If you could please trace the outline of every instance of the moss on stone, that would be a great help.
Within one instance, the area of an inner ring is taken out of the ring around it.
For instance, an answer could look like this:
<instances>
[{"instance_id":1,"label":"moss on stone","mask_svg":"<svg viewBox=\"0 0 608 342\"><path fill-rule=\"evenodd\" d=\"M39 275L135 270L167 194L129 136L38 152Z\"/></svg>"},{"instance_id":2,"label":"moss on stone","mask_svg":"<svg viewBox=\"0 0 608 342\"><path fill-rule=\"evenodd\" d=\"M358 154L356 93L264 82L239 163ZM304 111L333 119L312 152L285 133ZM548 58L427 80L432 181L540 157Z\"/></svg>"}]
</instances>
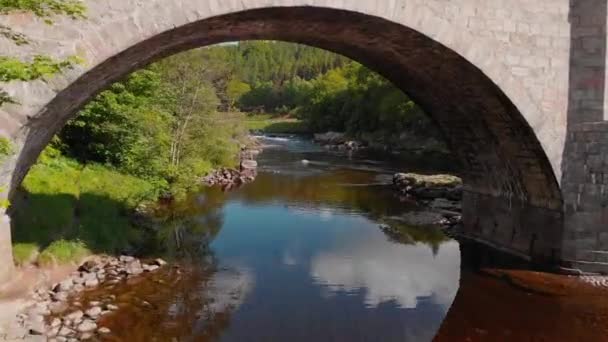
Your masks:
<instances>
[{"instance_id":1,"label":"moss on stone","mask_svg":"<svg viewBox=\"0 0 608 342\"><path fill-rule=\"evenodd\" d=\"M399 179L406 180L414 185L421 185L427 187L439 186L444 187L454 187L462 184L462 178L452 175L445 174L429 175L424 175L412 173L403 173L395 175Z\"/></svg>"}]
</instances>

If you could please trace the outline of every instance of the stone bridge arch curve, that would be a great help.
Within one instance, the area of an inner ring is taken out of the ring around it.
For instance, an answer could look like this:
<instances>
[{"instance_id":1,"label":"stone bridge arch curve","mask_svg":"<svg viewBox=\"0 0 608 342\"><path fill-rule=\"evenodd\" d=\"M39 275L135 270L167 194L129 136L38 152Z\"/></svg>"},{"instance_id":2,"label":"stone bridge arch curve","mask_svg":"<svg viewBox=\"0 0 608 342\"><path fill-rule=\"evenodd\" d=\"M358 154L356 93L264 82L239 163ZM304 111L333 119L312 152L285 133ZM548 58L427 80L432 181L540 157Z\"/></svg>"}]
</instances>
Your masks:
<instances>
[{"instance_id":1,"label":"stone bridge arch curve","mask_svg":"<svg viewBox=\"0 0 608 342\"><path fill-rule=\"evenodd\" d=\"M9 48L12 55L27 56L42 52L59 57L78 54L88 63L46 82L8 84L7 90L22 104L0 107L1 132L17 141L18 153L3 169L2 179L15 189L50 138L93 96L128 73L158 59L183 50L222 42L251 39L269 39L296 42L331 50L356 60L385 76L407 93L429 113L465 166L465 220L471 236L524 256L555 261L559 259L562 234L562 197L557 179L561 176L561 157L566 130L552 124L555 119L539 105L538 93L523 71L506 63L503 53L510 48L492 35L481 34L469 20L463 25L461 16L466 14L474 16L486 5L475 1L466 1L463 7L437 0L356 1L352 0L282 0L206 1L184 0L161 1L115 0L100 2L87 0L88 19L76 22L62 18L49 28L38 19L25 14L4 16L0 22L19 23L25 34L44 38L39 45ZM558 10L546 18L562 25L567 12L557 5ZM497 214L487 220L478 218L475 211L491 209ZM564 109L557 114L566 117Z\"/></svg>"}]
</instances>

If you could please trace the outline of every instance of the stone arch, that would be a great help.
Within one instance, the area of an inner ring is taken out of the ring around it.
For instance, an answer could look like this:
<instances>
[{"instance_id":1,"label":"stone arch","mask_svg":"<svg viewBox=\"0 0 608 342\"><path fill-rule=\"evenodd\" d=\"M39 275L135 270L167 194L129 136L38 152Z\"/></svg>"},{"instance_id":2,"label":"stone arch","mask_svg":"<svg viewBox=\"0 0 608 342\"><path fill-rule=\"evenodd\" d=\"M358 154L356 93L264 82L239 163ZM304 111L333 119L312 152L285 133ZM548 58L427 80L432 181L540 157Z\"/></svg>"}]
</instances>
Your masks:
<instances>
[{"instance_id":1,"label":"stone arch","mask_svg":"<svg viewBox=\"0 0 608 342\"><path fill-rule=\"evenodd\" d=\"M453 19L437 15L432 6L412 1L363 2L353 1L316 1L314 7L306 1L212 1L206 2L182 0L169 3L154 1L144 4L133 1L112 0L105 4L89 3L92 12L100 14L95 20L81 24L82 33L73 43L74 50L84 52L91 65L89 70L76 70L47 84L24 85L13 92L21 98L36 94L36 101L23 101L27 105L8 108L4 114L17 120L18 130L12 132L21 149L8 174L11 178L11 188L18 186L32 164L53 135L93 96L128 73L158 59L180 51L221 42L250 39L269 39L296 42L319 47L345 55L362 63L386 77L407 93L429 113L465 166L465 218L470 235L528 257L554 259L559 256L561 241L561 195L556 176L560 161L546 156L555 156L559 146L554 146L552 139L538 140L545 117L524 86L499 59L493 58L490 47L466 31L455 32ZM492 209L497 215L486 220L476 217L475 211ZM68 39L72 31L60 32L65 23L60 23L59 28L47 33Z\"/></svg>"}]
</instances>

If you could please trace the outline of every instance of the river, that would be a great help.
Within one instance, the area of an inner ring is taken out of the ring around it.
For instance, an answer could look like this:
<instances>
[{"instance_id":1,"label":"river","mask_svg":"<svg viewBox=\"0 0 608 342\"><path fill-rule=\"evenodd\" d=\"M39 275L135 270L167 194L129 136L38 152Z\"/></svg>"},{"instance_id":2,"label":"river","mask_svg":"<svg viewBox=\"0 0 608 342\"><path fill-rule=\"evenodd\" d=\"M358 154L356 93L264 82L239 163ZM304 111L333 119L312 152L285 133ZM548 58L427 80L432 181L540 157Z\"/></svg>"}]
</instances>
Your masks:
<instances>
[{"instance_id":1,"label":"river","mask_svg":"<svg viewBox=\"0 0 608 342\"><path fill-rule=\"evenodd\" d=\"M411 341L452 341L603 340L607 335L606 302L601 291L574 278L542 274L528 269L525 264L491 252L480 246L451 239L436 228L405 227L397 218L405 212L420 209L413 203L401 202L391 185L391 176L398 171L449 171L454 167L446 162L423 162L418 158L396 161L389 158L373 158L363 152L351 153L326 150L304 139L263 137L265 148L258 158L260 169L256 181L235 191L223 192L217 188L207 188L164 212L164 227L160 232L168 258L178 266L85 293L79 300L84 303L114 296L121 309L101 320L114 333L106 339L112 341ZM397 239L383 234L380 224L401 225L404 235Z\"/></svg>"}]
</instances>

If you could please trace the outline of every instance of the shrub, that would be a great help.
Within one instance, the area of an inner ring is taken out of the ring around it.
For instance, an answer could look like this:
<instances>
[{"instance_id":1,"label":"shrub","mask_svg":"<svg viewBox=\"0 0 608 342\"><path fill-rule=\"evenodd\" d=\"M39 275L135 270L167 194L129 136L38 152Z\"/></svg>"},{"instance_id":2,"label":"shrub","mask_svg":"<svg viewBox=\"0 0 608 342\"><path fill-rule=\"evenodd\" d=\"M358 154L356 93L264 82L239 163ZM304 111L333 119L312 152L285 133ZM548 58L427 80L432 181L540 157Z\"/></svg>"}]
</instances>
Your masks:
<instances>
[{"instance_id":1,"label":"shrub","mask_svg":"<svg viewBox=\"0 0 608 342\"><path fill-rule=\"evenodd\" d=\"M13 246L13 257L14 261L17 266L24 266L31 263L35 261L39 251L38 245L30 243L18 243Z\"/></svg>"},{"instance_id":2,"label":"shrub","mask_svg":"<svg viewBox=\"0 0 608 342\"><path fill-rule=\"evenodd\" d=\"M73 262L77 263L78 262L85 257L91 254L91 253L85 244L79 240L65 240L61 239L52 243L45 249L41 253L38 258L38 264L41 266L49 266L65 264Z\"/></svg>"}]
</instances>

